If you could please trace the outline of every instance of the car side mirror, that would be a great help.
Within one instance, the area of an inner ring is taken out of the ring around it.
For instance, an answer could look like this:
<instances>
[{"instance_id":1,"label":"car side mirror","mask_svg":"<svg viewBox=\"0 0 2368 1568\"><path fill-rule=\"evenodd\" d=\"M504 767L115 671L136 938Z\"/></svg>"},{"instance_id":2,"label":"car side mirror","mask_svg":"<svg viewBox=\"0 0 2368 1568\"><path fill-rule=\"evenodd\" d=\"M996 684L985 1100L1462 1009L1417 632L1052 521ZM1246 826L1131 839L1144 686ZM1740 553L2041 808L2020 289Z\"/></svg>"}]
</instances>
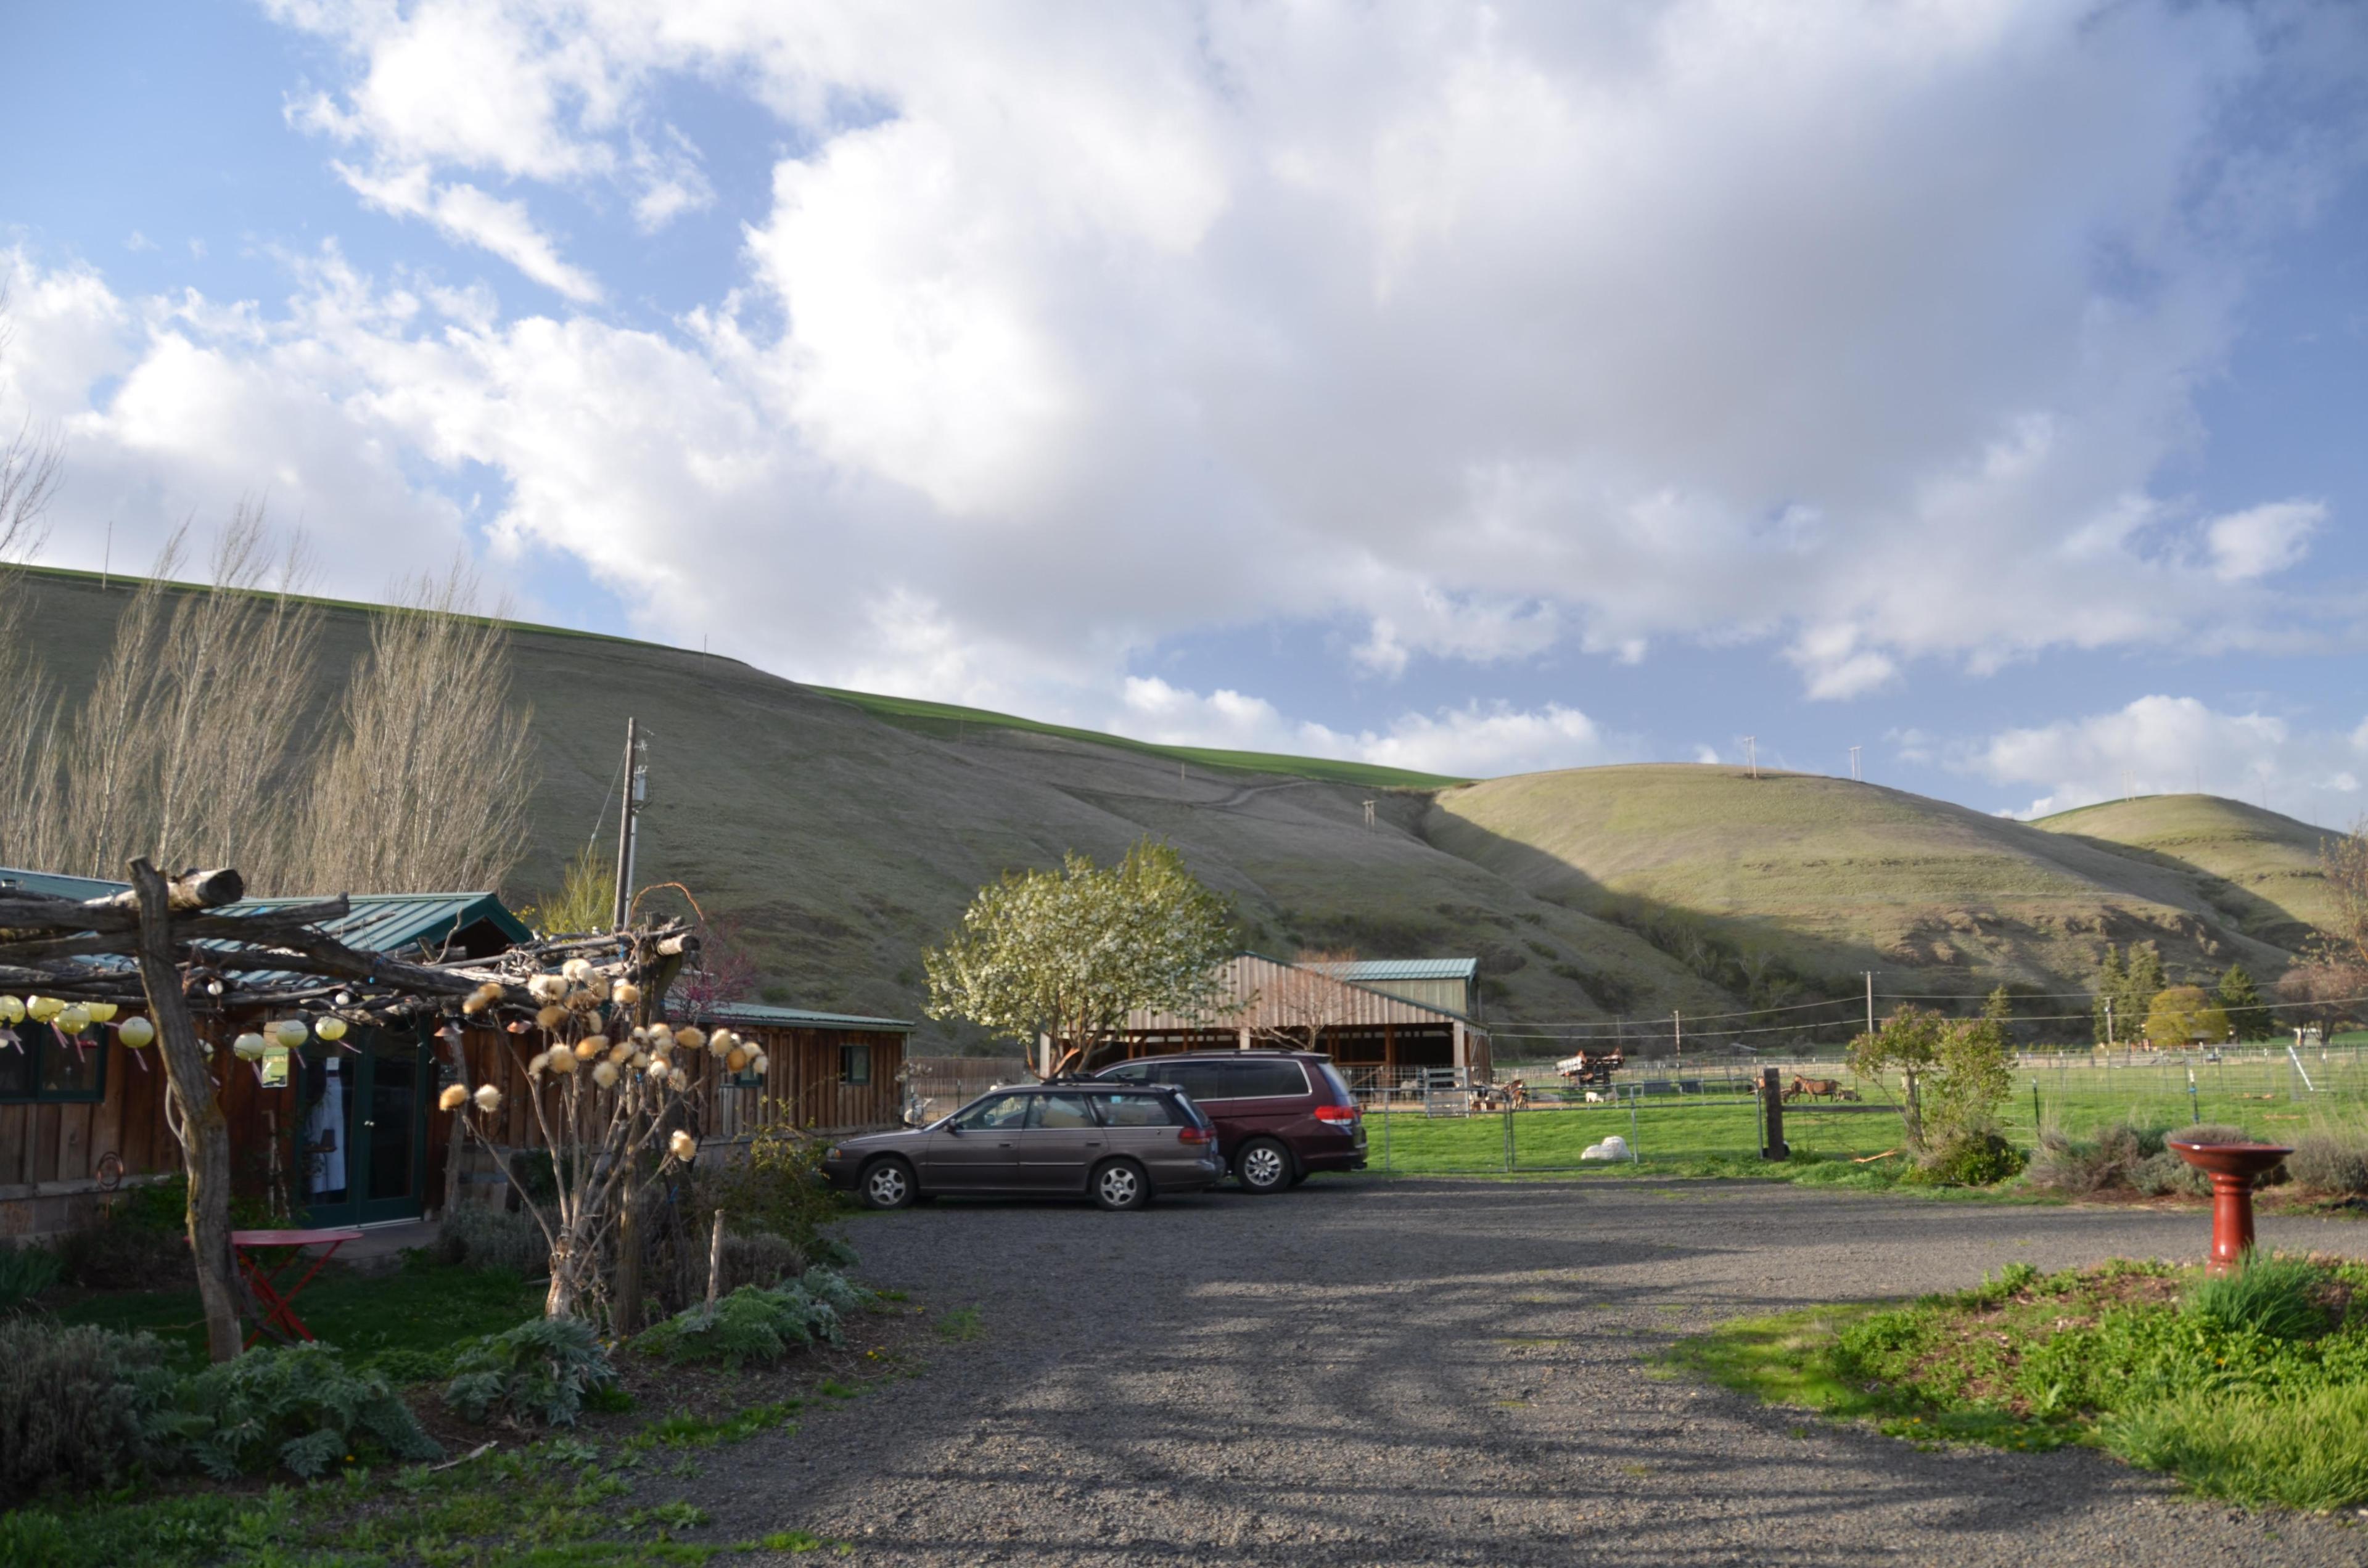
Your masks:
<instances>
[{"instance_id":1,"label":"car side mirror","mask_svg":"<svg viewBox=\"0 0 2368 1568\"><path fill-rule=\"evenodd\" d=\"M945 1129L948 1132L959 1135L962 1130L959 1125L950 1120L946 1123Z\"/></svg>"}]
</instances>

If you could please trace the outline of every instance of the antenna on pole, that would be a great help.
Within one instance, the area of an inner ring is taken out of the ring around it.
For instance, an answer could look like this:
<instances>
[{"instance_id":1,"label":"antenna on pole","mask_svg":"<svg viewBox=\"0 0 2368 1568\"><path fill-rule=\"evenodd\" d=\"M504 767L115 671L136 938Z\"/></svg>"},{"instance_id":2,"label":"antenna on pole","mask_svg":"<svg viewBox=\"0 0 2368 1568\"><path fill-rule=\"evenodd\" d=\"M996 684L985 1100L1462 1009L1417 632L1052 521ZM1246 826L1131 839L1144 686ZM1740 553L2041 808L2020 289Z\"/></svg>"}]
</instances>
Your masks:
<instances>
[{"instance_id":1,"label":"antenna on pole","mask_svg":"<svg viewBox=\"0 0 2368 1568\"><path fill-rule=\"evenodd\" d=\"M1850 777L1853 781L1862 781L1861 760L1861 745L1852 744L1849 749L1850 770Z\"/></svg>"},{"instance_id":2,"label":"antenna on pole","mask_svg":"<svg viewBox=\"0 0 2368 1568\"><path fill-rule=\"evenodd\" d=\"M621 932L629 922L636 856L638 817L646 799L646 767L641 759L643 744L638 734L637 720L629 717L624 764L624 777L612 921L612 930Z\"/></svg>"},{"instance_id":3,"label":"antenna on pole","mask_svg":"<svg viewBox=\"0 0 2368 1568\"><path fill-rule=\"evenodd\" d=\"M1747 756L1747 767L1750 778L1756 780L1758 777L1756 762L1756 736L1746 736L1744 741Z\"/></svg>"}]
</instances>

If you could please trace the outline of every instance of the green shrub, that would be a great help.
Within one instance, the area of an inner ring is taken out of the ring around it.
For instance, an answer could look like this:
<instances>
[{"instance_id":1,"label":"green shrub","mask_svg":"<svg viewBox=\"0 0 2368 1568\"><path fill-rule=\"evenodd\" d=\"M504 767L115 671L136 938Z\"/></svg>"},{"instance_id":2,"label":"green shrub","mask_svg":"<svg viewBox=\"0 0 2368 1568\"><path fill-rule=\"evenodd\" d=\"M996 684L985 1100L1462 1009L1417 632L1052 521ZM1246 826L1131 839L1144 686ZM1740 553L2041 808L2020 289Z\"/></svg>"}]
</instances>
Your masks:
<instances>
[{"instance_id":1,"label":"green shrub","mask_svg":"<svg viewBox=\"0 0 2368 1568\"><path fill-rule=\"evenodd\" d=\"M2316 1137L2301 1140L2285 1164L2294 1182L2313 1192L2332 1196L2368 1196L2368 1145L2346 1142L2330 1138Z\"/></svg>"},{"instance_id":2,"label":"green shrub","mask_svg":"<svg viewBox=\"0 0 2368 1568\"><path fill-rule=\"evenodd\" d=\"M614 1367L589 1323L575 1318L534 1318L501 1334L484 1336L454 1356L456 1375L445 1389L445 1403L471 1420L483 1422L500 1417L515 1425L526 1420L544 1426L574 1425L588 1392L610 1386L617 1381Z\"/></svg>"},{"instance_id":3,"label":"green shrub","mask_svg":"<svg viewBox=\"0 0 2368 1568\"><path fill-rule=\"evenodd\" d=\"M302 1480L318 1476L344 1458L428 1459L441 1453L381 1376L353 1371L332 1346L308 1344L280 1348L260 1347L187 1379L178 1392L176 1428L189 1459L217 1479L261 1472L278 1464Z\"/></svg>"},{"instance_id":4,"label":"green shrub","mask_svg":"<svg viewBox=\"0 0 2368 1568\"><path fill-rule=\"evenodd\" d=\"M717 1302L712 1311L703 1303L648 1330L636 1342L643 1350L675 1362L707 1361L734 1365L779 1359L793 1348L820 1341L836 1344L842 1338L841 1313L862 1309L871 1296L830 1269L816 1267L773 1290L745 1286Z\"/></svg>"},{"instance_id":5,"label":"green shrub","mask_svg":"<svg viewBox=\"0 0 2368 1568\"><path fill-rule=\"evenodd\" d=\"M846 1216L848 1201L823 1180L819 1166L829 1142L791 1128L775 1127L757 1133L744 1151L715 1165L700 1167L691 1176L689 1210L696 1233L702 1235L718 1208L726 1212L728 1230L768 1233L811 1255L822 1226Z\"/></svg>"},{"instance_id":6,"label":"green shrub","mask_svg":"<svg viewBox=\"0 0 2368 1568\"><path fill-rule=\"evenodd\" d=\"M2188 1290L2183 1305L2188 1317L2226 1331L2253 1330L2272 1339L2312 1339L2331 1326L2325 1297L2332 1282L2327 1271L2305 1259L2268 1256L2254 1253L2234 1273L2201 1278Z\"/></svg>"},{"instance_id":7,"label":"green shrub","mask_svg":"<svg viewBox=\"0 0 2368 1568\"><path fill-rule=\"evenodd\" d=\"M723 1256L722 1288L727 1291L748 1286L768 1289L805 1273L809 1264L803 1250L787 1239L763 1231L741 1235L727 1232Z\"/></svg>"},{"instance_id":8,"label":"green shrub","mask_svg":"<svg viewBox=\"0 0 2368 1568\"><path fill-rule=\"evenodd\" d=\"M508 1271L528 1279L549 1275L551 1244L533 1217L486 1205L460 1205L445 1214L439 1223L433 1252L439 1260L454 1266Z\"/></svg>"},{"instance_id":9,"label":"green shrub","mask_svg":"<svg viewBox=\"0 0 2368 1568\"><path fill-rule=\"evenodd\" d=\"M2129 1173L2129 1185L2146 1196L2190 1195L2208 1195L2211 1189L2209 1178L2176 1153L2167 1149L2139 1162Z\"/></svg>"},{"instance_id":10,"label":"green shrub","mask_svg":"<svg viewBox=\"0 0 2368 1568\"><path fill-rule=\"evenodd\" d=\"M57 1283L62 1272L62 1261L52 1251L34 1245L17 1246L0 1245L0 1316L7 1316L28 1308L41 1292Z\"/></svg>"},{"instance_id":11,"label":"green shrub","mask_svg":"<svg viewBox=\"0 0 2368 1568\"><path fill-rule=\"evenodd\" d=\"M2158 1136L2165 1142L2174 1138L2182 1142L2196 1145L2218 1145L2246 1143L2255 1141L2244 1129L2227 1124L2198 1123L2168 1130Z\"/></svg>"},{"instance_id":12,"label":"green shrub","mask_svg":"<svg viewBox=\"0 0 2368 1568\"><path fill-rule=\"evenodd\" d=\"M164 1346L150 1335L125 1335L91 1326L61 1327L37 1318L0 1319L0 1499L21 1497L54 1482L80 1490L114 1483L131 1466L155 1457L165 1435L173 1380L163 1368Z\"/></svg>"},{"instance_id":13,"label":"green shrub","mask_svg":"<svg viewBox=\"0 0 2368 1568\"><path fill-rule=\"evenodd\" d=\"M161 1280L181 1281L194 1278L185 1232L185 1181L132 1187L101 1222L68 1233L59 1241L59 1253L63 1274L74 1284L99 1289L152 1289Z\"/></svg>"},{"instance_id":14,"label":"green shrub","mask_svg":"<svg viewBox=\"0 0 2368 1568\"><path fill-rule=\"evenodd\" d=\"M1926 1154L1915 1167L1914 1179L1927 1184L1964 1187L1987 1187L2010 1177L2022 1169L2026 1159L2021 1152L1995 1131L1956 1132Z\"/></svg>"}]
</instances>

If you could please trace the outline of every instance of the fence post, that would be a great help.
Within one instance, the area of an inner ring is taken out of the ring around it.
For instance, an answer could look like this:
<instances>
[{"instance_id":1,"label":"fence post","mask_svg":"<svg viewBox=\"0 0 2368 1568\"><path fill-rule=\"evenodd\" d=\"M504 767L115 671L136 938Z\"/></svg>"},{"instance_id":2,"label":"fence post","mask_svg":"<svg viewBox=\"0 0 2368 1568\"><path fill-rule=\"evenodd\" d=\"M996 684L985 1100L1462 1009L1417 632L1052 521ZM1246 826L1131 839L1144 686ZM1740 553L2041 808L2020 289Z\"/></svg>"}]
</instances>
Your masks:
<instances>
[{"instance_id":1,"label":"fence post","mask_svg":"<svg viewBox=\"0 0 2368 1568\"><path fill-rule=\"evenodd\" d=\"M1765 1134L1760 1156L1767 1161L1782 1161L1789 1158L1789 1149L1783 1135L1782 1118L1782 1082L1779 1069L1770 1065L1762 1070L1759 1096Z\"/></svg>"},{"instance_id":2,"label":"fence post","mask_svg":"<svg viewBox=\"0 0 2368 1568\"><path fill-rule=\"evenodd\" d=\"M1516 1163L1515 1135L1512 1108L1508 1104L1503 1114L1504 1151L1504 1168L1508 1173L1514 1170Z\"/></svg>"}]
</instances>

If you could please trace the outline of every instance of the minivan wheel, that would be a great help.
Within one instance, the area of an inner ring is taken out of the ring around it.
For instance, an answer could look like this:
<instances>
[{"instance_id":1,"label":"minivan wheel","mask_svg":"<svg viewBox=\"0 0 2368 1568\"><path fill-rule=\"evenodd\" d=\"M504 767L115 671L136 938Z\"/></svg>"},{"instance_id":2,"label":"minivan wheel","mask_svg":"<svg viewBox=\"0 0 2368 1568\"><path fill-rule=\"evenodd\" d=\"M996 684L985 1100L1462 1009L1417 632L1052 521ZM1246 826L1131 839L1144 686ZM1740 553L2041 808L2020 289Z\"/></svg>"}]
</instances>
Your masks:
<instances>
[{"instance_id":1,"label":"minivan wheel","mask_svg":"<svg viewBox=\"0 0 2368 1568\"><path fill-rule=\"evenodd\" d=\"M1270 1140L1260 1139L1252 1142L1244 1148L1236 1161L1235 1174L1242 1187L1250 1193L1263 1195L1281 1191L1292 1184L1294 1164L1289 1153L1282 1145Z\"/></svg>"},{"instance_id":2,"label":"minivan wheel","mask_svg":"<svg viewBox=\"0 0 2368 1568\"><path fill-rule=\"evenodd\" d=\"M1110 1210L1129 1210L1142 1209L1150 1198L1150 1185L1143 1169L1132 1161L1113 1160L1096 1169L1090 1189L1099 1208Z\"/></svg>"},{"instance_id":3,"label":"minivan wheel","mask_svg":"<svg viewBox=\"0 0 2368 1568\"><path fill-rule=\"evenodd\" d=\"M874 1210L896 1210L911 1205L916 1195L916 1187L912 1170L901 1160L887 1157L866 1168L859 1184L860 1198L864 1207Z\"/></svg>"}]
</instances>

